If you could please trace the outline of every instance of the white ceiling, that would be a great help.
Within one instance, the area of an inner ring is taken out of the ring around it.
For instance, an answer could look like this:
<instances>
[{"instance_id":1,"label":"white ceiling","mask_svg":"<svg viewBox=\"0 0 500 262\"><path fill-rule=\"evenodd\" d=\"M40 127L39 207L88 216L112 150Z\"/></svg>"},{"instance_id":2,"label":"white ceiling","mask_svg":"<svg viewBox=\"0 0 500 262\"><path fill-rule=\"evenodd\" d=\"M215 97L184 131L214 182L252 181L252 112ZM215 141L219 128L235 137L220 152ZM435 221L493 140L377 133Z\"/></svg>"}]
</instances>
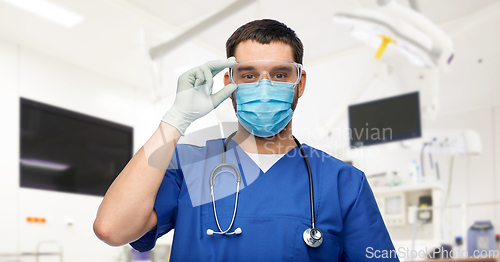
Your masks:
<instances>
[{"instance_id":1,"label":"white ceiling","mask_svg":"<svg viewBox=\"0 0 500 262\"><path fill-rule=\"evenodd\" d=\"M85 17L84 22L68 29L0 1L0 37L49 54L94 71L142 88L150 88L152 79L148 60L145 51L148 47L171 39L232 2L234 0L189 0L177 1L167 0L49 0ZM283 22L295 30L304 43L305 49L305 64L332 54L361 45L348 35L349 28L343 25L333 23L332 18L335 13L348 10L360 5L371 7L376 7L376 0L259 0L252 4L224 19L198 36L186 45L178 48L167 56L170 71L177 68L199 63L209 58L225 58L225 41L237 27L249 21L260 18L273 18ZM496 0L417 0L421 12L438 24L459 18L491 4ZM398 0L400 4L408 5L408 0Z\"/></svg>"}]
</instances>

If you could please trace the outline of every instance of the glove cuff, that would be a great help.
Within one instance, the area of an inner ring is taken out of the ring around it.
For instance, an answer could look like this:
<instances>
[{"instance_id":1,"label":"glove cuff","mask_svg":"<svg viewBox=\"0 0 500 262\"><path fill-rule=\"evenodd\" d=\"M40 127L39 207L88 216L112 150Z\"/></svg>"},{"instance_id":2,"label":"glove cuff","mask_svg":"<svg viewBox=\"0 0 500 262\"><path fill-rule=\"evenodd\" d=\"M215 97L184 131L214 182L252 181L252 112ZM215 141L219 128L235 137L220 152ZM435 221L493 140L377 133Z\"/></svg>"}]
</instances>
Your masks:
<instances>
[{"instance_id":1,"label":"glove cuff","mask_svg":"<svg viewBox=\"0 0 500 262\"><path fill-rule=\"evenodd\" d=\"M195 119L193 119L193 116L179 109L174 105L171 109L170 108L164 116L163 115L162 121L167 123L171 125L177 129L183 136L185 133L185 131L188 127Z\"/></svg>"}]
</instances>

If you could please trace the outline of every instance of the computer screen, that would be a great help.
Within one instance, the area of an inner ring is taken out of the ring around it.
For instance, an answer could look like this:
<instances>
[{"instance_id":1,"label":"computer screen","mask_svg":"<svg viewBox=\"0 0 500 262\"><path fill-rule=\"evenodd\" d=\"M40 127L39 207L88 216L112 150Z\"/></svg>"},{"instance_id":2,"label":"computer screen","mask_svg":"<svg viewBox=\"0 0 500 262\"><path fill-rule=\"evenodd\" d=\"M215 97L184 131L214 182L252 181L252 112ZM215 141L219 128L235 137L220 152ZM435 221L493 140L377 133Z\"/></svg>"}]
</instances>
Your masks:
<instances>
[{"instance_id":1,"label":"computer screen","mask_svg":"<svg viewBox=\"0 0 500 262\"><path fill-rule=\"evenodd\" d=\"M405 94L396 96L349 106L348 108L350 133L350 143L351 147L357 147L414 138L421 136L421 124L420 113L419 92Z\"/></svg>"},{"instance_id":2,"label":"computer screen","mask_svg":"<svg viewBox=\"0 0 500 262\"><path fill-rule=\"evenodd\" d=\"M125 166L131 158L133 153L133 128L119 124L27 99L21 97L20 142L20 187L92 195L103 196L112 182Z\"/></svg>"}]
</instances>

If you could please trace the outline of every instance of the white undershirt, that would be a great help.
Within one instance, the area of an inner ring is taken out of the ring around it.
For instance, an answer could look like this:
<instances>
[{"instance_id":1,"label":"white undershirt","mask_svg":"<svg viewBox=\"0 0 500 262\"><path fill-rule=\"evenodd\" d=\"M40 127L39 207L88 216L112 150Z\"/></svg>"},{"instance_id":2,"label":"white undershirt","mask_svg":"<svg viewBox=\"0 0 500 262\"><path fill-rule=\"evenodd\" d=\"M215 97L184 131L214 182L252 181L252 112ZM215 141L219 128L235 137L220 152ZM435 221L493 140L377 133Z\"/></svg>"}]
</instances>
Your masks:
<instances>
[{"instance_id":1,"label":"white undershirt","mask_svg":"<svg viewBox=\"0 0 500 262\"><path fill-rule=\"evenodd\" d=\"M253 161L258 165L261 170L265 173L280 159L286 154L260 154L250 153L246 152Z\"/></svg>"}]
</instances>

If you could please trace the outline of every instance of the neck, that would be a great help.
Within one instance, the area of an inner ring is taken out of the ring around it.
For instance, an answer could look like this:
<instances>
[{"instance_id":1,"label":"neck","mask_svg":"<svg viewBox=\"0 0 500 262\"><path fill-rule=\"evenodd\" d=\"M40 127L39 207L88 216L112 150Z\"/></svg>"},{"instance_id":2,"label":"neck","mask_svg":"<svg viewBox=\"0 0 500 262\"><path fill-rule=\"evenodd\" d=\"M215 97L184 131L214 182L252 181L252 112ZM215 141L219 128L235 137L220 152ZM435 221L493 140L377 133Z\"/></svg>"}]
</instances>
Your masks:
<instances>
[{"instance_id":1,"label":"neck","mask_svg":"<svg viewBox=\"0 0 500 262\"><path fill-rule=\"evenodd\" d=\"M251 134L238 122L238 130L233 139L245 151L249 153L266 154L285 154L296 146L295 142L292 135L292 121L290 121L286 127L279 133L271 137L263 138L255 136Z\"/></svg>"}]
</instances>

